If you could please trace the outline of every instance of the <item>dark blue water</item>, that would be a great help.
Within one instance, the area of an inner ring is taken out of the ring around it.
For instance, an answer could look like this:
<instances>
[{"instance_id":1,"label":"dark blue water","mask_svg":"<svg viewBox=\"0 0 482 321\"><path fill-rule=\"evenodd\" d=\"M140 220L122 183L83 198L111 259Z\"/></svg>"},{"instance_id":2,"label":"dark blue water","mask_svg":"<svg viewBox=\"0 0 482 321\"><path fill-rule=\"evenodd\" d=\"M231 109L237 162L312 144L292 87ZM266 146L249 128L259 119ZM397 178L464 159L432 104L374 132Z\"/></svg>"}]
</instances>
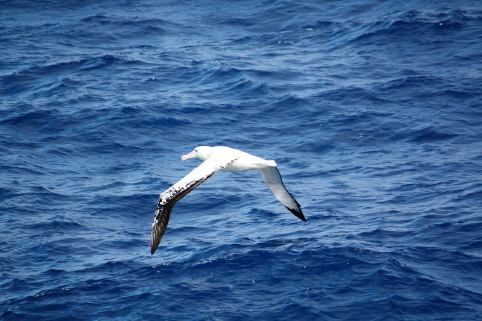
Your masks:
<instances>
[{"instance_id":1,"label":"dark blue water","mask_svg":"<svg viewBox=\"0 0 482 321\"><path fill-rule=\"evenodd\" d=\"M373 0L325 1L49 1L0 1L0 319L7 320L482 320L482 8L480 1L377 1ZM157 252L151 257L149 241L152 217L159 194L200 164L198 160L180 161L180 157L199 145L228 145L277 162L287 188L302 206L308 222L300 221L275 200L257 172L217 173L176 205L169 226Z\"/></svg>"}]
</instances>

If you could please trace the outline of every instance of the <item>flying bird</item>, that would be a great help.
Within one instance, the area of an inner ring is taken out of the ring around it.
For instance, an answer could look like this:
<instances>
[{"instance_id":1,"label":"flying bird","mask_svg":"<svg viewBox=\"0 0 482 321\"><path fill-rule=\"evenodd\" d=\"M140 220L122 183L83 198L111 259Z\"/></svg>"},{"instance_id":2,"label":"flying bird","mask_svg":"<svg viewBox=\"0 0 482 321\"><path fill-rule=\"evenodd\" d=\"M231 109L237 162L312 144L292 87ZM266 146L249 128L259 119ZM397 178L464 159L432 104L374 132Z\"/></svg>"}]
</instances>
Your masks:
<instances>
[{"instance_id":1,"label":"flying bird","mask_svg":"<svg viewBox=\"0 0 482 321\"><path fill-rule=\"evenodd\" d=\"M222 146L213 147L205 146L199 146L188 154L181 157L183 161L190 158L198 158L204 161L183 178L161 194L154 215L152 223L151 240L151 254L154 254L166 230L172 209L176 202L177 202L219 170L230 172L253 170L259 170L264 181L271 190L276 198L292 213L303 221L306 221L300 206L293 196L286 190L276 164L275 160L267 160L236 149Z\"/></svg>"}]
</instances>

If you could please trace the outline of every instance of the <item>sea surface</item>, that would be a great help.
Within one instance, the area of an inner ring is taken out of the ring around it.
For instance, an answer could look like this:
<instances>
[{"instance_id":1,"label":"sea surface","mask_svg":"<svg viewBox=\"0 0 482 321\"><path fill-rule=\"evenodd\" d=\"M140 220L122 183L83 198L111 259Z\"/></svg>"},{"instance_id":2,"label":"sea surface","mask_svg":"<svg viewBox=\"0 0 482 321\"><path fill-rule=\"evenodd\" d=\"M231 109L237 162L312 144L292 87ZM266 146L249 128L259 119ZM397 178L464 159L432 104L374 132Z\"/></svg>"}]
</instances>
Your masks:
<instances>
[{"instance_id":1,"label":"sea surface","mask_svg":"<svg viewBox=\"0 0 482 321\"><path fill-rule=\"evenodd\" d=\"M2 0L0 8L0 320L482 320L482 1L352 0L341 1L87 0ZM308 222L300 221L275 199L257 171L216 174L175 205L166 234L154 256L150 254L150 226L159 195L201 163L197 158L181 162L180 157L199 145L227 145L276 162L287 188L301 205Z\"/></svg>"}]
</instances>

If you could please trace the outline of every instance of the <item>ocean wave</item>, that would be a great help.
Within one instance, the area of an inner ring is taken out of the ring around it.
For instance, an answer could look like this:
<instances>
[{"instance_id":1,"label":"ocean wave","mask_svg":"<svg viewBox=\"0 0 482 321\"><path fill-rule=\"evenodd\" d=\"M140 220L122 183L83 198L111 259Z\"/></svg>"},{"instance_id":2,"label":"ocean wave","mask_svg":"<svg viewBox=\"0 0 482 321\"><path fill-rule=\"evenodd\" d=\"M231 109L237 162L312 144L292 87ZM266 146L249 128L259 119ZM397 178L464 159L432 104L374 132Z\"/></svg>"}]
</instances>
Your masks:
<instances>
[{"instance_id":1,"label":"ocean wave","mask_svg":"<svg viewBox=\"0 0 482 321\"><path fill-rule=\"evenodd\" d=\"M482 13L473 2L380 2L352 0L346 2L302 3L290 1L245 2L173 1L158 5L151 1L129 2L102 1L41 3L23 0L2 2L5 17L0 32L4 45L0 67L0 142L2 178L0 182L0 265L2 269L0 318L8 320L115 319L155 320L280 319L384 319L478 320L482 314L480 235L480 125L480 42ZM257 171L215 174L176 205L159 250L150 256L149 240L152 217L160 194L200 164L199 159L181 163L179 157L199 145L227 145L277 162L285 185L302 206L308 222L299 221L274 198Z\"/></svg>"}]
</instances>

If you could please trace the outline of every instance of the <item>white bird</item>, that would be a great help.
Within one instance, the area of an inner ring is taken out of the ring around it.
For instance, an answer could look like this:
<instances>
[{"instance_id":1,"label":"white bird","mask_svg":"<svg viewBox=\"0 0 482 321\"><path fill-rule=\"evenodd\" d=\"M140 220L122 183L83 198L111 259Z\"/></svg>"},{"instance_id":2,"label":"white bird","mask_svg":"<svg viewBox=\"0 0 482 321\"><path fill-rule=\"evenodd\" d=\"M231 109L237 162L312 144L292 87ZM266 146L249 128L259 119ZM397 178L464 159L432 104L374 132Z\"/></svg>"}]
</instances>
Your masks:
<instances>
[{"instance_id":1,"label":"white bird","mask_svg":"<svg viewBox=\"0 0 482 321\"><path fill-rule=\"evenodd\" d=\"M261 158L236 149L222 146L213 147L205 146L198 146L189 154L181 156L181 161L195 157L205 161L175 184L161 194L157 206L152 223L151 240L151 254L154 254L164 234L169 221L171 211L176 202L177 202L219 170L230 172L252 170L259 170L264 181L271 190L276 198L291 212L301 220L306 221L299 204L284 186L275 161Z\"/></svg>"}]
</instances>

